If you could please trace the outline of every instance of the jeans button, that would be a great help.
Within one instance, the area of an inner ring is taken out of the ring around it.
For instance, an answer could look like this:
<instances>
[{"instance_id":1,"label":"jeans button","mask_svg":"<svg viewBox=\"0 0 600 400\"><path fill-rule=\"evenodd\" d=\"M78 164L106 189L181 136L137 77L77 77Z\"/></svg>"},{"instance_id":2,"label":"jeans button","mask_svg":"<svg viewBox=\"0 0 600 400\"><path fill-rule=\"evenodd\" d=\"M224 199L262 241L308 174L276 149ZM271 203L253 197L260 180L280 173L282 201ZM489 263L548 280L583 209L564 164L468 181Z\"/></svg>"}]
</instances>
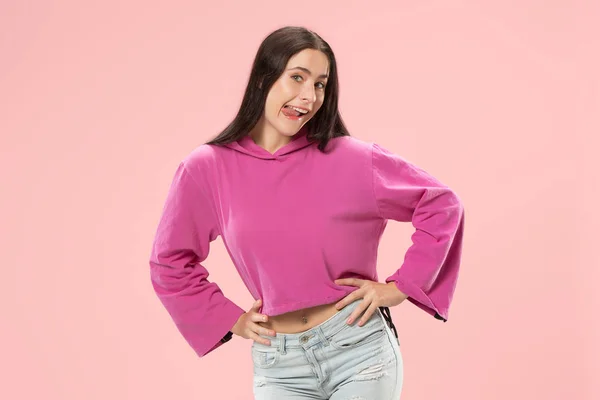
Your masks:
<instances>
[{"instance_id":1,"label":"jeans button","mask_svg":"<svg viewBox=\"0 0 600 400\"><path fill-rule=\"evenodd\" d=\"M308 339L308 337L307 336L303 336L302 338L301 336L300 342L302 343L306 343Z\"/></svg>"}]
</instances>

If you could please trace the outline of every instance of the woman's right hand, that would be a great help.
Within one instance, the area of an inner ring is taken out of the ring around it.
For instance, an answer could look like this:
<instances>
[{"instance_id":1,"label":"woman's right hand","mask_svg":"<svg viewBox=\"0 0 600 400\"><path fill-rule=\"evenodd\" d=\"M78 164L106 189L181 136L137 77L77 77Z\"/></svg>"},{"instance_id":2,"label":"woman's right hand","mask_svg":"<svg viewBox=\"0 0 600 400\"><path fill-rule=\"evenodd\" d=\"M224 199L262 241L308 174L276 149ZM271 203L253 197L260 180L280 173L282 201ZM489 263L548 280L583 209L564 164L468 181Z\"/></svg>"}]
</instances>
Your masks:
<instances>
[{"instance_id":1,"label":"woman's right hand","mask_svg":"<svg viewBox=\"0 0 600 400\"><path fill-rule=\"evenodd\" d=\"M259 334L265 335L276 336L275 332L258 324L260 322L267 322L269 316L258 313L261 303L261 299L257 299L249 311L241 315L236 324L232 327L231 332L236 335L240 336L247 339L251 339L259 343L270 345L270 340L261 337Z\"/></svg>"}]
</instances>

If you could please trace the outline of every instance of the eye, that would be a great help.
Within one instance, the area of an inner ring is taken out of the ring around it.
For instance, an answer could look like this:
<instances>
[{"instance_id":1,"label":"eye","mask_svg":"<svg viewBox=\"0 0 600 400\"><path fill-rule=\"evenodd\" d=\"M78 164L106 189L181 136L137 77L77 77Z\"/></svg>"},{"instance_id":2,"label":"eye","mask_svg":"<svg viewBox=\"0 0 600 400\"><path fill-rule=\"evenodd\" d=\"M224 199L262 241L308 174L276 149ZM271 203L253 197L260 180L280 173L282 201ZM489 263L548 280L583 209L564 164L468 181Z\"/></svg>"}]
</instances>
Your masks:
<instances>
[{"instance_id":1,"label":"eye","mask_svg":"<svg viewBox=\"0 0 600 400\"><path fill-rule=\"evenodd\" d=\"M302 79L302 76L295 74L297 75L292 75L291 78L298 82L300 81L294 78L297 78L295 77ZM325 88L325 84L322 82L318 82L317 85L322 85L318 88L320 89L324 89Z\"/></svg>"}]
</instances>

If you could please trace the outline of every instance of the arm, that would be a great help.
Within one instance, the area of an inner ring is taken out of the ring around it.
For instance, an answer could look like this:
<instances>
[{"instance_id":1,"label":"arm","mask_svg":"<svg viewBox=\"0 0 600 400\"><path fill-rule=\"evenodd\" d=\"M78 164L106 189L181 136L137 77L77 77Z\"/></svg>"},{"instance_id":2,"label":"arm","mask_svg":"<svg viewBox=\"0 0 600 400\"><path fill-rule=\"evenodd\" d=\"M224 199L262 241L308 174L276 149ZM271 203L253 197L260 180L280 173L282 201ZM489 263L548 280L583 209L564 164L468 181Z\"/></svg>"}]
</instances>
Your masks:
<instances>
[{"instance_id":1,"label":"arm","mask_svg":"<svg viewBox=\"0 0 600 400\"><path fill-rule=\"evenodd\" d=\"M461 201L453 191L423 170L389 151L373 143L372 151L373 185L376 203L382 218L411 223L416 229L411 238L413 243L407 251L402 266L393 274L385 279L385 283L394 282L397 288L408 296L408 300L437 319L447 321L449 309L457 282L461 257L464 225L464 210Z\"/></svg>"},{"instance_id":2,"label":"arm","mask_svg":"<svg viewBox=\"0 0 600 400\"><path fill-rule=\"evenodd\" d=\"M151 280L154 290L176 325L179 331L199 357L203 357L226 342L231 337L228 333L244 311L224 295L216 283L208 281L209 271L201 264L208 256L210 243L218 237L219 231L217 220L213 209L204 191L194 180L182 162L177 169L170 187L154 239L149 263Z\"/></svg>"}]
</instances>

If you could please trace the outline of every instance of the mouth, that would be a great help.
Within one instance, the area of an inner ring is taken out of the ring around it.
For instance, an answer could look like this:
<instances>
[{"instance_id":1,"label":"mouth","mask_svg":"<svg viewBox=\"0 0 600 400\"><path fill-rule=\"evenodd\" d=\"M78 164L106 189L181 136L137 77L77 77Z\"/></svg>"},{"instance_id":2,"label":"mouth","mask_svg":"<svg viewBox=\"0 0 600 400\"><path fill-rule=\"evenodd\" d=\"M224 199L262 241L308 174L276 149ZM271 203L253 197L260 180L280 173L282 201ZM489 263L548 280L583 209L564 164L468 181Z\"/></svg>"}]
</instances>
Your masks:
<instances>
[{"instance_id":1,"label":"mouth","mask_svg":"<svg viewBox=\"0 0 600 400\"><path fill-rule=\"evenodd\" d=\"M311 111L305 108L289 105L287 105L282 108L282 112L286 118L293 120L300 120L307 116L310 112Z\"/></svg>"}]
</instances>

